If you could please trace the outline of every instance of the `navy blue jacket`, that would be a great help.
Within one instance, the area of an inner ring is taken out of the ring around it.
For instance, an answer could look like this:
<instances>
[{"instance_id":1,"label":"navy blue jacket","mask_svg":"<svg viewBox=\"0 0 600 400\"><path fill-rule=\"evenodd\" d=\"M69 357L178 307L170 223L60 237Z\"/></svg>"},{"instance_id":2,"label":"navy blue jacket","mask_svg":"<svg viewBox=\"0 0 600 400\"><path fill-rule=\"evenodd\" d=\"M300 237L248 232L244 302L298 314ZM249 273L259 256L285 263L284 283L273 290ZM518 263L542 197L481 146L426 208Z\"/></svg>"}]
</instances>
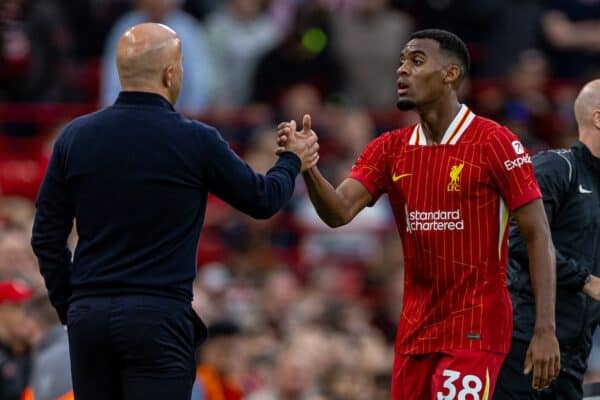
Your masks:
<instances>
[{"instance_id":1,"label":"navy blue jacket","mask_svg":"<svg viewBox=\"0 0 600 400\"><path fill-rule=\"evenodd\" d=\"M591 299L581 291L589 274L600 276L600 159L594 157L585 145L578 141L570 150L553 150L538 154L533 159L535 173L543 194L543 200L556 252L557 283L556 300L556 331L561 351L561 370L582 380L592 343L592 335L600 320L600 303ZM527 249L516 224L512 220L509 241L508 285L513 305L514 318L513 338L529 342L533 334L535 319L535 303L530 279Z\"/></svg>"},{"instance_id":2,"label":"navy blue jacket","mask_svg":"<svg viewBox=\"0 0 600 400\"><path fill-rule=\"evenodd\" d=\"M215 128L185 118L176 112L167 100L154 93L122 92L114 105L97 112L77 118L66 126L55 144L51 160L36 202L37 210L33 229L32 244L53 305L65 324L68 302L85 296L140 293L174 298L189 302L192 298L192 283L195 276L197 246L206 208L207 194L211 192L241 211L257 218L267 218L273 215L290 199L301 163L294 153L284 152L273 168L264 176L256 173L232 151ZM73 224L75 218L79 240L73 257L65 244Z\"/></svg>"}]
</instances>

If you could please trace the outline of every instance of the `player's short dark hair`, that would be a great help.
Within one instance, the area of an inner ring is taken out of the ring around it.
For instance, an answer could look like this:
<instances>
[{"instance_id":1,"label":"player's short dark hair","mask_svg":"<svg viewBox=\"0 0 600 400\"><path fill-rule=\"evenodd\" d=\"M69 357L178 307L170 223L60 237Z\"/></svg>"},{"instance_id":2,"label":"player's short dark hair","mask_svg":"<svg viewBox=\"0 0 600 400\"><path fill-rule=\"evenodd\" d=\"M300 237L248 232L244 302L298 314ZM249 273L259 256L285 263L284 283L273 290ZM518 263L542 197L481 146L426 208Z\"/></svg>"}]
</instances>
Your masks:
<instances>
[{"instance_id":1,"label":"player's short dark hair","mask_svg":"<svg viewBox=\"0 0 600 400\"><path fill-rule=\"evenodd\" d=\"M411 34L409 40L416 39L429 39L434 40L439 43L440 48L458 59L463 70L463 78L468 75L470 68L470 57L468 49L465 43L455 34L451 32L439 29L428 29L417 31Z\"/></svg>"}]
</instances>

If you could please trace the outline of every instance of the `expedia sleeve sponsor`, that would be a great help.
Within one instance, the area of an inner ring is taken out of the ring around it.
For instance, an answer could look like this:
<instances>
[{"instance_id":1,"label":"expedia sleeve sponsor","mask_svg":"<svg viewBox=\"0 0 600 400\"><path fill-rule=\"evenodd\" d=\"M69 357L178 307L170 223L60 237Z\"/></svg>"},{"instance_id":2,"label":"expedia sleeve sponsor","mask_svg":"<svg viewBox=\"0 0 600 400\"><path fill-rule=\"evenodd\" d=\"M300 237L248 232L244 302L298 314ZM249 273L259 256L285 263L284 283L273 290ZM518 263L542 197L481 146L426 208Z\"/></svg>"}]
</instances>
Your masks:
<instances>
[{"instance_id":1,"label":"expedia sleeve sponsor","mask_svg":"<svg viewBox=\"0 0 600 400\"><path fill-rule=\"evenodd\" d=\"M526 164L531 164L532 160L529 154L525 154L524 156L516 158L517 159L512 160L508 160L504 161L504 165L507 171L510 171L516 168L519 168Z\"/></svg>"},{"instance_id":2,"label":"expedia sleeve sponsor","mask_svg":"<svg viewBox=\"0 0 600 400\"><path fill-rule=\"evenodd\" d=\"M462 218L460 209L448 210L424 211L416 210L406 212L407 218L407 232L426 231L460 231L464 230L464 221Z\"/></svg>"}]
</instances>

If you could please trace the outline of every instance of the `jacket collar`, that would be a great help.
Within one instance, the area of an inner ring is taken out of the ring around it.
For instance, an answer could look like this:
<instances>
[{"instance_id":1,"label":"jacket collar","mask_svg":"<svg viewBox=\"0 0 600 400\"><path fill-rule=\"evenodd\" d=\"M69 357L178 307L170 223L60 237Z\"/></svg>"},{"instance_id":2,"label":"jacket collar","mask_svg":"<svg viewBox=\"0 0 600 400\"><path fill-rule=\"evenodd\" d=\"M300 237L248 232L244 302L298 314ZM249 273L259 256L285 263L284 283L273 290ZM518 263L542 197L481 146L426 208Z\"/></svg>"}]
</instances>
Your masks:
<instances>
[{"instance_id":1,"label":"jacket collar","mask_svg":"<svg viewBox=\"0 0 600 400\"><path fill-rule=\"evenodd\" d=\"M148 92L121 91L118 96L115 102L116 105L139 105L147 106L163 108L168 109L174 112L174 109L170 102L162 96L154 93Z\"/></svg>"}]
</instances>

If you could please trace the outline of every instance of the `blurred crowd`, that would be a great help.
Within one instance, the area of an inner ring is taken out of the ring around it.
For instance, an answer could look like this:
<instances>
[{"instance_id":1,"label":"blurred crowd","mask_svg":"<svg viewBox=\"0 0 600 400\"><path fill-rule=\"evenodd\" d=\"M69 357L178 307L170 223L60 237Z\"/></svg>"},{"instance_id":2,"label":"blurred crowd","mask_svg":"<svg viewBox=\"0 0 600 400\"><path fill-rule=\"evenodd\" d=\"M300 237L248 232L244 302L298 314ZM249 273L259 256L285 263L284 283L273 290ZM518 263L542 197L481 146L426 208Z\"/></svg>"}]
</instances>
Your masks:
<instances>
[{"instance_id":1,"label":"blurred crowd","mask_svg":"<svg viewBox=\"0 0 600 400\"><path fill-rule=\"evenodd\" d=\"M598 72L600 40L597 34L600 24L600 4L596 0L225 0L4 0L0 5L0 100L7 101L113 102L118 89L114 50L119 36L130 26L143 21L163 22L178 32L183 41L186 82L179 104L180 109L196 115L213 108L236 107L258 102L276 105L284 89L296 83L308 82L317 88L322 98L329 102L372 109L389 108L395 97L393 81L399 52L411 30L430 27L445 28L456 33L466 41L472 54L474 77L503 78L512 72L517 56L529 49L541 49L549 73L555 78L573 78L585 81Z\"/></svg>"},{"instance_id":2,"label":"blurred crowd","mask_svg":"<svg viewBox=\"0 0 600 400\"><path fill-rule=\"evenodd\" d=\"M464 86L460 97L478 113L497 120L513 130L533 153L552 147L568 146L577 136L572 106L581 83L600 76L600 0L125 0L2 0L0 8L0 365L0 392L0 399L36 399L36 376L50 363L60 364L59 375L65 376L65 335L43 296L45 289L29 244L35 198L56 136L70 118L113 102L119 89L113 52L118 38L129 26L145 21L163 22L175 29L183 40L185 82L177 109L216 126L237 151L256 171L265 172L275 162L275 124L310 113L321 144L320 170L333 182L339 184L364 146L380 132L415 121L415 115L394 110L396 92L395 75L400 51L411 31L434 26L451 30L466 40L473 58L472 78ZM402 252L388 204L383 200L361 213L351 224L333 231L318 220L299 178L296 193L287 208L268 221L254 221L211 196L199 248L194 307L210 327L211 337L200 351L193 400L363 400L388 399L395 329L400 314L402 293ZM64 382L57 382L55 398L69 394ZM43 356L51 343L53 357ZM73 231L71 247L78 238Z\"/></svg>"}]
</instances>

